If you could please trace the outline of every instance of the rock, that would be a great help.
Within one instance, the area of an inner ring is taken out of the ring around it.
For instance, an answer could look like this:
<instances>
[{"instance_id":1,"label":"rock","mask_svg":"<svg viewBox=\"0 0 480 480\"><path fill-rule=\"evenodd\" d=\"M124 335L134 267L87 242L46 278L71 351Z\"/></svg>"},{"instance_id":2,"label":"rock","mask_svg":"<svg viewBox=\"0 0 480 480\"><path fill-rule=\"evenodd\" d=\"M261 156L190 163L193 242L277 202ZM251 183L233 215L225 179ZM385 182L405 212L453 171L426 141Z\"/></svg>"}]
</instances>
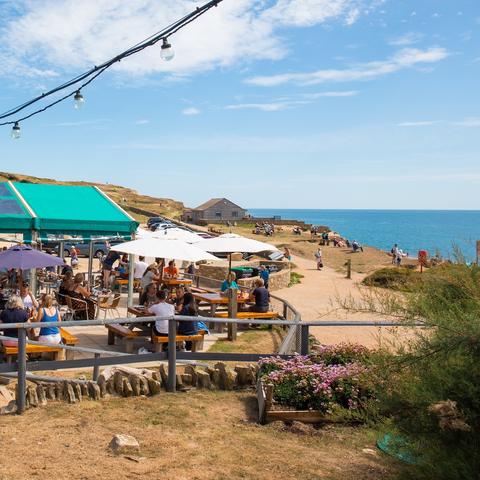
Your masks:
<instances>
[{"instance_id":1,"label":"rock","mask_svg":"<svg viewBox=\"0 0 480 480\"><path fill-rule=\"evenodd\" d=\"M4 385L0 386L0 408L8 406L11 401L14 400L14 396L10 390L4 386L2 386Z\"/></svg>"},{"instance_id":2,"label":"rock","mask_svg":"<svg viewBox=\"0 0 480 480\"><path fill-rule=\"evenodd\" d=\"M38 398L37 394L36 387L30 384L27 388L27 399L29 406L33 407L37 407L38 405Z\"/></svg>"},{"instance_id":3,"label":"rock","mask_svg":"<svg viewBox=\"0 0 480 480\"><path fill-rule=\"evenodd\" d=\"M82 396L83 397L88 398L89 396L88 384L83 382L80 385Z\"/></svg>"},{"instance_id":4,"label":"rock","mask_svg":"<svg viewBox=\"0 0 480 480\"><path fill-rule=\"evenodd\" d=\"M160 382L157 381L152 379L148 379L148 384L150 392L151 395L155 395L160 393L161 389L161 385Z\"/></svg>"},{"instance_id":5,"label":"rock","mask_svg":"<svg viewBox=\"0 0 480 480\"><path fill-rule=\"evenodd\" d=\"M378 454L377 451L374 450L370 448L366 448L362 449L362 452L369 455L373 455L376 456Z\"/></svg>"},{"instance_id":6,"label":"rock","mask_svg":"<svg viewBox=\"0 0 480 480\"><path fill-rule=\"evenodd\" d=\"M101 395L103 397L106 395L107 391L107 381L104 375L102 374L101 374L98 376L97 383L100 389Z\"/></svg>"},{"instance_id":7,"label":"rock","mask_svg":"<svg viewBox=\"0 0 480 480\"><path fill-rule=\"evenodd\" d=\"M113 378L109 378L106 384L106 390L108 394L115 395L116 391L115 392L115 387Z\"/></svg>"},{"instance_id":8,"label":"rock","mask_svg":"<svg viewBox=\"0 0 480 480\"><path fill-rule=\"evenodd\" d=\"M91 381L87 383L88 387L88 391L89 395L92 400L100 400L101 396L100 392L100 388L96 382Z\"/></svg>"},{"instance_id":9,"label":"rock","mask_svg":"<svg viewBox=\"0 0 480 480\"><path fill-rule=\"evenodd\" d=\"M294 421L288 424L287 423L286 429L292 433L293 433L301 435L311 435L315 433L315 429L310 425L298 421Z\"/></svg>"},{"instance_id":10,"label":"rock","mask_svg":"<svg viewBox=\"0 0 480 480\"><path fill-rule=\"evenodd\" d=\"M129 397L133 396L133 390L128 378L124 377L123 376L122 384L123 396L125 397Z\"/></svg>"},{"instance_id":11,"label":"rock","mask_svg":"<svg viewBox=\"0 0 480 480\"><path fill-rule=\"evenodd\" d=\"M46 389L46 394L47 400L55 401L57 399L56 395L56 391L55 384L49 384Z\"/></svg>"},{"instance_id":12,"label":"rock","mask_svg":"<svg viewBox=\"0 0 480 480\"><path fill-rule=\"evenodd\" d=\"M191 365L186 365L184 371L185 375L190 375L191 377L191 384L192 386L196 386L197 382L197 374L195 366Z\"/></svg>"},{"instance_id":13,"label":"rock","mask_svg":"<svg viewBox=\"0 0 480 480\"><path fill-rule=\"evenodd\" d=\"M129 381L133 392L133 396L140 396L141 392L141 382L140 378L142 378L138 375L133 375L133 374L129 376Z\"/></svg>"},{"instance_id":14,"label":"rock","mask_svg":"<svg viewBox=\"0 0 480 480\"><path fill-rule=\"evenodd\" d=\"M245 387L255 385L255 374L250 366L243 366L237 365L234 370L237 374L237 385L240 387Z\"/></svg>"},{"instance_id":15,"label":"rock","mask_svg":"<svg viewBox=\"0 0 480 480\"><path fill-rule=\"evenodd\" d=\"M168 381L168 376L165 369L165 365L160 363L159 372L161 378L161 382L163 387L166 388Z\"/></svg>"},{"instance_id":16,"label":"rock","mask_svg":"<svg viewBox=\"0 0 480 480\"><path fill-rule=\"evenodd\" d=\"M211 378L208 372L199 370L197 373L197 388L204 389L211 389L212 387Z\"/></svg>"},{"instance_id":17,"label":"rock","mask_svg":"<svg viewBox=\"0 0 480 480\"><path fill-rule=\"evenodd\" d=\"M222 362L218 362L215 366L215 370L217 374L216 376L214 372L214 382L220 389L225 390L233 390L237 376L236 372L234 372L226 367L226 365ZM217 381L217 376L218 374L218 379Z\"/></svg>"},{"instance_id":18,"label":"rock","mask_svg":"<svg viewBox=\"0 0 480 480\"><path fill-rule=\"evenodd\" d=\"M121 434L116 434L112 439L109 445L110 450L116 455L129 455L139 453L140 449L140 446L137 440L133 437L129 435Z\"/></svg>"},{"instance_id":19,"label":"rock","mask_svg":"<svg viewBox=\"0 0 480 480\"><path fill-rule=\"evenodd\" d=\"M55 392L56 400L61 401L64 399L63 391L64 389L63 382L61 383L57 383L55 386Z\"/></svg>"},{"instance_id":20,"label":"rock","mask_svg":"<svg viewBox=\"0 0 480 480\"><path fill-rule=\"evenodd\" d=\"M68 381L64 381L63 384L63 396L65 401L72 404L76 403L77 399L76 399L72 384Z\"/></svg>"},{"instance_id":21,"label":"rock","mask_svg":"<svg viewBox=\"0 0 480 480\"><path fill-rule=\"evenodd\" d=\"M39 406L46 406L47 404L47 399L44 385L39 384L38 386L37 384L36 390L38 401Z\"/></svg>"},{"instance_id":22,"label":"rock","mask_svg":"<svg viewBox=\"0 0 480 480\"><path fill-rule=\"evenodd\" d=\"M114 388L115 392L120 395L123 395L123 376L121 372L117 370L114 374L113 378Z\"/></svg>"},{"instance_id":23,"label":"rock","mask_svg":"<svg viewBox=\"0 0 480 480\"><path fill-rule=\"evenodd\" d=\"M182 384L190 386L192 385L192 376L191 374L183 373L185 374L181 374L181 380Z\"/></svg>"},{"instance_id":24,"label":"rock","mask_svg":"<svg viewBox=\"0 0 480 480\"><path fill-rule=\"evenodd\" d=\"M17 413L17 405L16 400L11 400L8 405L4 406L0 408L0 415L3 415Z\"/></svg>"},{"instance_id":25,"label":"rock","mask_svg":"<svg viewBox=\"0 0 480 480\"><path fill-rule=\"evenodd\" d=\"M151 377L152 379L157 381L161 381L161 379L160 372L154 371L151 372Z\"/></svg>"},{"instance_id":26,"label":"rock","mask_svg":"<svg viewBox=\"0 0 480 480\"><path fill-rule=\"evenodd\" d=\"M143 395L147 396L150 394L150 390L148 380L144 376L140 376L140 394Z\"/></svg>"},{"instance_id":27,"label":"rock","mask_svg":"<svg viewBox=\"0 0 480 480\"><path fill-rule=\"evenodd\" d=\"M72 386L74 390L75 396L78 401L82 401L83 397L82 390L80 384L76 382L72 382Z\"/></svg>"}]
</instances>

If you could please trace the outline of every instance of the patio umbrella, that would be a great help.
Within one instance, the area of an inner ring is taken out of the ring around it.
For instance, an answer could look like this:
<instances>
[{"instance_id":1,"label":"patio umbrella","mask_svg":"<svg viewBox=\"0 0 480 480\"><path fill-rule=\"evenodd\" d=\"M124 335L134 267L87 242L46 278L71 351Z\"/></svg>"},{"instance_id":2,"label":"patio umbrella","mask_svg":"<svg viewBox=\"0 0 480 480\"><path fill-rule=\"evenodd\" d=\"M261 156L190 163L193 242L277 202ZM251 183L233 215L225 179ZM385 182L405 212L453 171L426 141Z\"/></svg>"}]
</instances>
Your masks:
<instances>
[{"instance_id":1,"label":"patio umbrella","mask_svg":"<svg viewBox=\"0 0 480 480\"><path fill-rule=\"evenodd\" d=\"M179 228L171 228L162 230L158 230L153 232L138 228L136 234L137 238L141 239L146 238L170 239L179 240L189 243L194 243L202 240L202 237L192 232Z\"/></svg>"},{"instance_id":2,"label":"patio umbrella","mask_svg":"<svg viewBox=\"0 0 480 480\"><path fill-rule=\"evenodd\" d=\"M129 254L150 257L164 258L195 262L203 260L220 260L201 248L179 240L171 239L145 238L122 243L114 246L111 250Z\"/></svg>"},{"instance_id":3,"label":"patio umbrella","mask_svg":"<svg viewBox=\"0 0 480 480\"><path fill-rule=\"evenodd\" d=\"M278 251L277 247L267 243L255 240L235 234L227 233L213 238L201 240L197 243L193 244L208 252L217 253L229 253L229 268L231 271L231 254L236 252L247 253L257 253L265 251Z\"/></svg>"},{"instance_id":4,"label":"patio umbrella","mask_svg":"<svg viewBox=\"0 0 480 480\"><path fill-rule=\"evenodd\" d=\"M16 245L1 253L0 254L0 268L9 269L14 268L24 270L39 268L58 266L64 265L64 261L60 258L43 252L26 245Z\"/></svg>"}]
</instances>

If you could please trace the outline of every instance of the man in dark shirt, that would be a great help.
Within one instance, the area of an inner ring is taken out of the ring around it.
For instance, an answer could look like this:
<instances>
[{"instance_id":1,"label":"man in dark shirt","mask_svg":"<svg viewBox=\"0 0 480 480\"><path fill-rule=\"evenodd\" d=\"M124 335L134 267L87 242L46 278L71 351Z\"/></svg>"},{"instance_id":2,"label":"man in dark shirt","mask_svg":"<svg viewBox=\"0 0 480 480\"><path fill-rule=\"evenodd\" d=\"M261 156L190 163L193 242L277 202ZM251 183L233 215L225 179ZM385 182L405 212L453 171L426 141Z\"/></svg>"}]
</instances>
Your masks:
<instances>
[{"instance_id":1,"label":"man in dark shirt","mask_svg":"<svg viewBox=\"0 0 480 480\"><path fill-rule=\"evenodd\" d=\"M1 323L20 323L24 323L28 321L28 315L27 311L23 307L23 303L21 298L16 295L12 295L7 302L5 310L1 312L0 317ZM6 329L2 334L9 337L18 338L18 329ZM1 325L0 323L0 331L1 329Z\"/></svg>"},{"instance_id":2,"label":"man in dark shirt","mask_svg":"<svg viewBox=\"0 0 480 480\"><path fill-rule=\"evenodd\" d=\"M270 295L267 289L265 288L263 279L259 278L254 283L255 288L251 293L251 301L255 300L255 304L250 307L250 311L255 312L264 313L269 311L269 305Z\"/></svg>"}]
</instances>

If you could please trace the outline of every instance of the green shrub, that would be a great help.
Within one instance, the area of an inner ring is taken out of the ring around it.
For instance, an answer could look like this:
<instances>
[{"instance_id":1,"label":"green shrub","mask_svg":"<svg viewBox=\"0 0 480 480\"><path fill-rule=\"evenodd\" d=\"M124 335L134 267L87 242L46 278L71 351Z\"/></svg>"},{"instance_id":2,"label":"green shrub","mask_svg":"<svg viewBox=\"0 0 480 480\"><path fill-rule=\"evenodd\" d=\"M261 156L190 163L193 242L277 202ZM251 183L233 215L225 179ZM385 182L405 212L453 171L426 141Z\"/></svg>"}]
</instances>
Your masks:
<instances>
[{"instance_id":1,"label":"green shrub","mask_svg":"<svg viewBox=\"0 0 480 480\"><path fill-rule=\"evenodd\" d=\"M301 283L301 279L305 276L296 272L291 272L290 275L290 280L289 287Z\"/></svg>"},{"instance_id":2,"label":"green shrub","mask_svg":"<svg viewBox=\"0 0 480 480\"><path fill-rule=\"evenodd\" d=\"M367 276L363 281L363 285L383 288L387 288L395 290L410 290L422 280L422 274L409 268L394 268L387 267L378 270Z\"/></svg>"}]
</instances>

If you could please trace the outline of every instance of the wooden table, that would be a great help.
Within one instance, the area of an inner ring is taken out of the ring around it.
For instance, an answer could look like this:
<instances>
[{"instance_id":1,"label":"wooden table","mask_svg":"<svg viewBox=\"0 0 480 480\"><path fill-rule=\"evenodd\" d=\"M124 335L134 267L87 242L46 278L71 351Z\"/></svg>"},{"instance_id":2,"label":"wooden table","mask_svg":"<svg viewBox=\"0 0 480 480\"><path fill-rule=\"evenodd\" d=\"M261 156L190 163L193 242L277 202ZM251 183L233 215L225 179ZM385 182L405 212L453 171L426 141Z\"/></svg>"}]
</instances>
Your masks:
<instances>
[{"instance_id":1,"label":"wooden table","mask_svg":"<svg viewBox=\"0 0 480 480\"><path fill-rule=\"evenodd\" d=\"M229 302L228 297L221 295L218 293L193 293L194 298L199 302L204 302L210 304L210 313L213 318L215 315L216 309L218 305L228 305ZM250 299L242 297L237 297L237 302L240 306L240 304L246 304Z\"/></svg>"},{"instance_id":2,"label":"wooden table","mask_svg":"<svg viewBox=\"0 0 480 480\"><path fill-rule=\"evenodd\" d=\"M183 285L188 286L192 285L192 281L191 279L181 278L163 278L162 283L167 286L170 287L174 287Z\"/></svg>"}]
</instances>

